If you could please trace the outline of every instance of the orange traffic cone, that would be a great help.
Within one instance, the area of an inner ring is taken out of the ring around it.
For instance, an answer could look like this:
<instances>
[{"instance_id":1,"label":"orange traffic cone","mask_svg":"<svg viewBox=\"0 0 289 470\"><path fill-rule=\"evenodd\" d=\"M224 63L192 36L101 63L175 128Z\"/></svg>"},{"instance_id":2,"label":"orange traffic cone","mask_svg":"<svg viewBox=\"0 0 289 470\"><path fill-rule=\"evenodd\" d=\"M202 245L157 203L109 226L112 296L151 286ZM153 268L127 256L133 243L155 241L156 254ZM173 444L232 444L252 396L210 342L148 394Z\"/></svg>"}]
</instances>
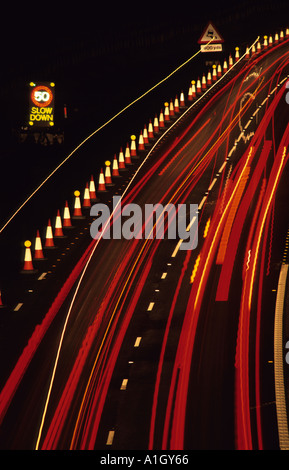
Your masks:
<instances>
[{"instance_id":1,"label":"orange traffic cone","mask_svg":"<svg viewBox=\"0 0 289 470\"><path fill-rule=\"evenodd\" d=\"M32 273L37 271L34 268L32 261L31 246L31 242L28 240L27 239L24 243L25 248L24 263L22 271L24 273Z\"/></svg>"},{"instance_id":2,"label":"orange traffic cone","mask_svg":"<svg viewBox=\"0 0 289 470\"><path fill-rule=\"evenodd\" d=\"M120 170L124 170L126 169L125 164L124 156L122 148L121 147L119 154L119 168Z\"/></svg>"},{"instance_id":3,"label":"orange traffic cone","mask_svg":"<svg viewBox=\"0 0 289 470\"><path fill-rule=\"evenodd\" d=\"M173 117L175 113L174 106L172 99L171 98L169 105L169 113L170 117Z\"/></svg>"},{"instance_id":4,"label":"orange traffic cone","mask_svg":"<svg viewBox=\"0 0 289 470\"><path fill-rule=\"evenodd\" d=\"M105 172L105 184L106 186L110 186L113 185L112 178L111 178L110 161L106 161L105 164L106 165Z\"/></svg>"},{"instance_id":5,"label":"orange traffic cone","mask_svg":"<svg viewBox=\"0 0 289 470\"><path fill-rule=\"evenodd\" d=\"M85 208L90 208L91 206L90 195L89 188L89 184L87 181L86 186L84 191L83 206Z\"/></svg>"},{"instance_id":6,"label":"orange traffic cone","mask_svg":"<svg viewBox=\"0 0 289 470\"><path fill-rule=\"evenodd\" d=\"M207 84L209 87L212 83L212 78L210 70L209 69L207 76Z\"/></svg>"},{"instance_id":7,"label":"orange traffic cone","mask_svg":"<svg viewBox=\"0 0 289 470\"><path fill-rule=\"evenodd\" d=\"M152 122L150 118L149 122L148 131L148 135L149 139L153 139L154 137L154 132Z\"/></svg>"},{"instance_id":8,"label":"orange traffic cone","mask_svg":"<svg viewBox=\"0 0 289 470\"><path fill-rule=\"evenodd\" d=\"M94 179L92 174L91 177L89 185L89 192L90 200L93 201L97 200L96 192L95 188L95 184Z\"/></svg>"},{"instance_id":9,"label":"orange traffic cone","mask_svg":"<svg viewBox=\"0 0 289 470\"><path fill-rule=\"evenodd\" d=\"M169 104L170 103L166 102L164 104L165 108L164 113L164 119L166 122L170 120Z\"/></svg>"},{"instance_id":10,"label":"orange traffic cone","mask_svg":"<svg viewBox=\"0 0 289 470\"><path fill-rule=\"evenodd\" d=\"M73 218L78 219L76 218L84 218L82 212L82 210L80 198L80 191L78 190L77 189L74 193L75 198L74 207Z\"/></svg>"},{"instance_id":11,"label":"orange traffic cone","mask_svg":"<svg viewBox=\"0 0 289 470\"><path fill-rule=\"evenodd\" d=\"M179 101L177 95L176 96L174 102L174 111L175 113L179 113Z\"/></svg>"},{"instance_id":12,"label":"orange traffic cone","mask_svg":"<svg viewBox=\"0 0 289 470\"><path fill-rule=\"evenodd\" d=\"M205 91L207 87L206 78L204 74L203 73L201 85L201 90L204 91Z\"/></svg>"},{"instance_id":13,"label":"orange traffic cone","mask_svg":"<svg viewBox=\"0 0 289 470\"><path fill-rule=\"evenodd\" d=\"M230 53L229 58L229 70L233 65L233 59Z\"/></svg>"},{"instance_id":14,"label":"orange traffic cone","mask_svg":"<svg viewBox=\"0 0 289 470\"><path fill-rule=\"evenodd\" d=\"M217 67L217 76L219 79L222 75L222 69L220 63L219 63Z\"/></svg>"},{"instance_id":15,"label":"orange traffic cone","mask_svg":"<svg viewBox=\"0 0 289 470\"><path fill-rule=\"evenodd\" d=\"M39 230L37 230L37 232L35 240L34 257L34 259L40 260L44 260L45 258L43 253L41 237L40 236Z\"/></svg>"},{"instance_id":16,"label":"orange traffic cone","mask_svg":"<svg viewBox=\"0 0 289 470\"><path fill-rule=\"evenodd\" d=\"M193 100L195 97L196 99L196 87L194 79L191 83L192 87L191 85L191 91Z\"/></svg>"},{"instance_id":17,"label":"orange traffic cone","mask_svg":"<svg viewBox=\"0 0 289 470\"><path fill-rule=\"evenodd\" d=\"M160 111L159 122L159 126L160 128L164 128L165 127L164 118L163 110Z\"/></svg>"},{"instance_id":18,"label":"orange traffic cone","mask_svg":"<svg viewBox=\"0 0 289 470\"><path fill-rule=\"evenodd\" d=\"M55 219L55 224L54 237L59 237L57 238L64 237L64 236L62 228L62 223L59 209L57 212L56 221Z\"/></svg>"},{"instance_id":19,"label":"orange traffic cone","mask_svg":"<svg viewBox=\"0 0 289 470\"><path fill-rule=\"evenodd\" d=\"M133 135L131 137L131 143L130 152L132 157L136 157L137 156L136 147L136 137L137 136Z\"/></svg>"},{"instance_id":20,"label":"orange traffic cone","mask_svg":"<svg viewBox=\"0 0 289 470\"><path fill-rule=\"evenodd\" d=\"M184 92L182 91L180 95L180 107L185 107L185 103Z\"/></svg>"},{"instance_id":21,"label":"orange traffic cone","mask_svg":"<svg viewBox=\"0 0 289 470\"><path fill-rule=\"evenodd\" d=\"M49 218L48 223L46 230L46 233L45 248L53 248L55 247L54 242L52 228L50 219Z\"/></svg>"},{"instance_id":22,"label":"orange traffic cone","mask_svg":"<svg viewBox=\"0 0 289 470\"><path fill-rule=\"evenodd\" d=\"M70 216L70 212L67 200L65 203L65 204L63 216L63 227L68 228L72 228L71 218Z\"/></svg>"},{"instance_id":23,"label":"orange traffic cone","mask_svg":"<svg viewBox=\"0 0 289 470\"><path fill-rule=\"evenodd\" d=\"M213 64L212 69L213 69L212 74L212 78L213 82L216 82L217 78L217 75L216 66L217 65Z\"/></svg>"},{"instance_id":24,"label":"orange traffic cone","mask_svg":"<svg viewBox=\"0 0 289 470\"><path fill-rule=\"evenodd\" d=\"M99 192L103 192L106 191L105 181L103 171L103 170L102 168L99 175L99 179L98 190Z\"/></svg>"},{"instance_id":25,"label":"orange traffic cone","mask_svg":"<svg viewBox=\"0 0 289 470\"><path fill-rule=\"evenodd\" d=\"M235 62L237 62L238 61L240 57L239 52L239 47L236 47L235 50Z\"/></svg>"},{"instance_id":26,"label":"orange traffic cone","mask_svg":"<svg viewBox=\"0 0 289 470\"><path fill-rule=\"evenodd\" d=\"M125 165L130 165L132 164L130 150L129 145L127 142L125 153Z\"/></svg>"},{"instance_id":27,"label":"orange traffic cone","mask_svg":"<svg viewBox=\"0 0 289 470\"><path fill-rule=\"evenodd\" d=\"M201 82L199 78L197 79L196 90L197 94L201 94L202 91Z\"/></svg>"},{"instance_id":28,"label":"orange traffic cone","mask_svg":"<svg viewBox=\"0 0 289 470\"><path fill-rule=\"evenodd\" d=\"M159 121L157 115L155 114L153 125L153 131L155 134L159 133Z\"/></svg>"},{"instance_id":29,"label":"orange traffic cone","mask_svg":"<svg viewBox=\"0 0 289 470\"><path fill-rule=\"evenodd\" d=\"M143 133L143 137L144 143L145 145L149 143L149 139L148 132L146 124L145 124Z\"/></svg>"},{"instance_id":30,"label":"orange traffic cone","mask_svg":"<svg viewBox=\"0 0 289 470\"><path fill-rule=\"evenodd\" d=\"M117 159L115 154L114 156L113 163L112 171L112 175L113 177L117 177L121 176L119 174L118 164Z\"/></svg>"},{"instance_id":31,"label":"orange traffic cone","mask_svg":"<svg viewBox=\"0 0 289 470\"><path fill-rule=\"evenodd\" d=\"M223 69L223 73L226 73L228 70L228 65L226 59L224 60Z\"/></svg>"},{"instance_id":32,"label":"orange traffic cone","mask_svg":"<svg viewBox=\"0 0 289 470\"><path fill-rule=\"evenodd\" d=\"M138 150L140 151L144 151L145 149L144 139L143 136L143 132L141 131L140 133L138 145Z\"/></svg>"}]
</instances>

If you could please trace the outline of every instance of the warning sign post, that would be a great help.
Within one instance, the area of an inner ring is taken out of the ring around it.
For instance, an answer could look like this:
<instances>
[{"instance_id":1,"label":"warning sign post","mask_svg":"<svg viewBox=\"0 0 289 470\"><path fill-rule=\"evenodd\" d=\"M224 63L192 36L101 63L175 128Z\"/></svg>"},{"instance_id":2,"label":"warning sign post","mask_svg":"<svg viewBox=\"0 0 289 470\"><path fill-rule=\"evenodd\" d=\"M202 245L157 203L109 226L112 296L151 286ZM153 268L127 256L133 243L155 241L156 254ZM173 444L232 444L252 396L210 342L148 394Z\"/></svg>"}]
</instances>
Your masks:
<instances>
[{"instance_id":1,"label":"warning sign post","mask_svg":"<svg viewBox=\"0 0 289 470\"><path fill-rule=\"evenodd\" d=\"M222 45L224 42L224 40L213 24L212 22L209 22L203 32L198 42L200 44L200 48L201 52L218 52L222 51Z\"/></svg>"}]
</instances>

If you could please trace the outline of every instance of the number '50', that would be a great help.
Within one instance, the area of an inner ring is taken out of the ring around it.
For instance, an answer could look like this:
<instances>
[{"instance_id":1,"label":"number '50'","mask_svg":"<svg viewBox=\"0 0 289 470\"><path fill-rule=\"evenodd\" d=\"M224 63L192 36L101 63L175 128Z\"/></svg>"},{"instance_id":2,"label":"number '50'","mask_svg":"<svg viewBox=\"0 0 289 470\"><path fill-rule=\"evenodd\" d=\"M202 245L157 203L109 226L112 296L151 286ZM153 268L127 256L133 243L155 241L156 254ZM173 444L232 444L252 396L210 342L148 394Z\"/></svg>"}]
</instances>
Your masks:
<instances>
[{"instance_id":1,"label":"number '50'","mask_svg":"<svg viewBox=\"0 0 289 470\"><path fill-rule=\"evenodd\" d=\"M34 95L36 100L39 102L44 101L44 102L48 101L50 97L48 92L44 91L36 91Z\"/></svg>"}]
</instances>

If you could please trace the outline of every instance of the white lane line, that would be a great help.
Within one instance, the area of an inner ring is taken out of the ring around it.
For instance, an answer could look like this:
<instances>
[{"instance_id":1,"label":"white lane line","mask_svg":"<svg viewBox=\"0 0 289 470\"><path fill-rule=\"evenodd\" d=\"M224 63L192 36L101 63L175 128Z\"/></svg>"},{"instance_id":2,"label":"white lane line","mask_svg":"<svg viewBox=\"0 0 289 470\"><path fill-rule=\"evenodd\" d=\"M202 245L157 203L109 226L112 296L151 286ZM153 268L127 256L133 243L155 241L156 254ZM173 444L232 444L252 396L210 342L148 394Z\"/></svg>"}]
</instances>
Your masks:
<instances>
[{"instance_id":1,"label":"white lane line","mask_svg":"<svg viewBox=\"0 0 289 470\"><path fill-rule=\"evenodd\" d=\"M209 192L213 187L217 180L217 178L214 178L209 188L208 189Z\"/></svg>"},{"instance_id":2,"label":"white lane line","mask_svg":"<svg viewBox=\"0 0 289 470\"><path fill-rule=\"evenodd\" d=\"M149 307L148 305L147 311L151 311L152 310L154 306L154 302L150 302Z\"/></svg>"},{"instance_id":3,"label":"white lane line","mask_svg":"<svg viewBox=\"0 0 289 470\"><path fill-rule=\"evenodd\" d=\"M18 303L14 309L14 311L19 311L20 309L23 305L23 303Z\"/></svg>"},{"instance_id":4,"label":"white lane line","mask_svg":"<svg viewBox=\"0 0 289 470\"><path fill-rule=\"evenodd\" d=\"M134 347L139 347L142 337L137 337L135 341Z\"/></svg>"},{"instance_id":5,"label":"white lane line","mask_svg":"<svg viewBox=\"0 0 289 470\"><path fill-rule=\"evenodd\" d=\"M112 445L114 437L115 431L111 431L113 430L109 431L108 436L106 443L106 445Z\"/></svg>"},{"instance_id":6,"label":"white lane line","mask_svg":"<svg viewBox=\"0 0 289 470\"><path fill-rule=\"evenodd\" d=\"M224 162L218 171L218 173L222 173L222 172L225 167L227 163L225 160Z\"/></svg>"},{"instance_id":7,"label":"white lane line","mask_svg":"<svg viewBox=\"0 0 289 470\"><path fill-rule=\"evenodd\" d=\"M168 273L164 272L161 277L161 279L165 279L167 275L167 274Z\"/></svg>"},{"instance_id":8,"label":"white lane line","mask_svg":"<svg viewBox=\"0 0 289 470\"><path fill-rule=\"evenodd\" d=\"M126 390L128 381L128 379L123 379L120 389L121 390Z\"/></svg>"},{"instance_id":9,"label":"white lane line","mask_svg":"<svg viewBox=\"0 0 289 470\"><path fill-rule=\"evenodd\" d=\"M43 272L38 278L38 280L43 280L45 277L47 273L48 272Z\"/></svg>"}]
</instances>

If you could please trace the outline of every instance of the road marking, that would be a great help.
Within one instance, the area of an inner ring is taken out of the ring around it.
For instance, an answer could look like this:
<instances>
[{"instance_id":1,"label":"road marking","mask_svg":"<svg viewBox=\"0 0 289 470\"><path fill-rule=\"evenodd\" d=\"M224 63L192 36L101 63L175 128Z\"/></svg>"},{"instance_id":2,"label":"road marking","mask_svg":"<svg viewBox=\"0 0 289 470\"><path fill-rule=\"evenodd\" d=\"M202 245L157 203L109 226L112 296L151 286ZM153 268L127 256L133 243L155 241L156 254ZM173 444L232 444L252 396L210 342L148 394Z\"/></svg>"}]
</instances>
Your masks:
<instances>
[{"instance_id":1,"label":"road marking","mask_svg":"<svg viewBox=\"0 0 289 470\"><path fill-rule=\"evenodd\" d=\"M106 443L106 445L112 445L114 437L115 431L109 431L108 436Z\"/></svg>"},{"instance_id":2,"label":"road marking","mask_svg":"<svg viewBox=\"0 0 289 470\"><path fill-rule=\"evenodd\" d=\"M137 337L135 341L134 347L139 347L142 337Z\"/></svg>"},{"instance_id":3,"label":"road marking","mask_svg":"<svg viewBox=\"0 0 289 470\"><path fill-rule=\"evenodd\" d=\"M147 311L151 311L152 310L154 306L154 302L150 302L149 307L148 305Z\"/></svg>"},{"instance_id":4,"label":"road marking","mask_svg":"<svg viewBox=\"0 0 289 470\"><path fill-rule=\"evenodd\" d=\"M14 311L19 311L20 309L23 305L23 303L18 303L14 309Z\"/></svg>"},{"instance_id":5,"label":"road marking","mask_svg":"<svg viewBox=\"0 0 289 470\"><path fill-rule=\"evenodd\" d=\"M213 187L217 180L217 178L214 178L209 188L208 189L209 192Z\"/></svg>"},{"instance_id":6,"label":"road marking","mask_svg":"<svg viewBox=\"0 0 289 470\"><path fill-rule=\"evenodd\" d=\"M227 163L225 160L224 162L220 168L218 172L219 173L221 173L226 165Z\"/></svg>"},{"instance_id":7,"label":"road marking","mask_svg":"<svg viewBox=\"0 0 289 470\"><path fill-rule=\"evenodd\" d=\"M161 277L161 279L165 279L167 275L167 274L168 273L164 272Z\"/></svg>"},{"instance_id":8,"label":"road marking","mask_svg":"<svg viewBox=\"0 0 289 470\"><path fill-rule=\"evenodd\" d=\"M123 379L120 389L121 390L126 390L127 385L128 381L128 379Z\"/></svg>"}]
</instances>

